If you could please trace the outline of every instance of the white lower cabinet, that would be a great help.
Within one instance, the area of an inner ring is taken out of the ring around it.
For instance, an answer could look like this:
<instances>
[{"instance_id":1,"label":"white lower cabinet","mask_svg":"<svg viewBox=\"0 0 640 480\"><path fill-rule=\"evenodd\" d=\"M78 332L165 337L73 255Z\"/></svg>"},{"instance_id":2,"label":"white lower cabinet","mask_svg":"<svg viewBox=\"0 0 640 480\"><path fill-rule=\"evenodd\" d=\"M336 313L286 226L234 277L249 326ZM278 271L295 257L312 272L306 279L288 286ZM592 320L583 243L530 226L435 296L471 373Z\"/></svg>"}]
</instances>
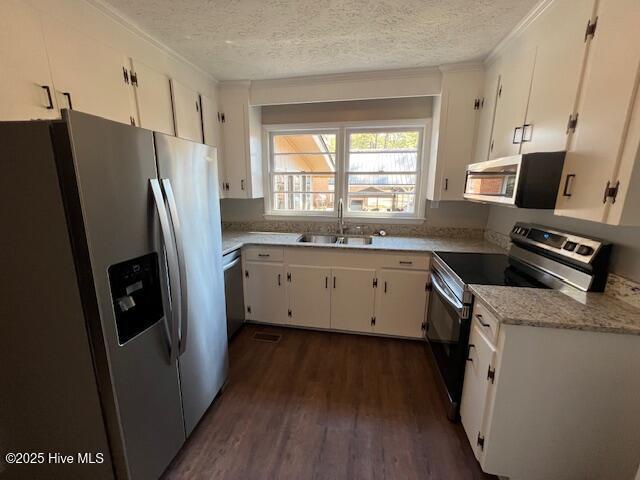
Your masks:
<instances>
[{"instance_id":1,"label":"white lower cabinet","mask_svg":"<svg viewBox=\"0 0 640 480\"><path fill-rule=\"evenodd\" d=\"M461 420L468 437L476 458L480 459L481 446L484 441L482 431L484 414L486 405L487 393L490 385L489 372L494 370L492 364L495 352L495 347L483 333L483 329L478 320L474 319L469 339L468 356L464 379L464 388L462 396L460 412Z\"/></svg>"},{"instance_id":2,"label":"white lower cabinet","mask_svg":"<svg viewBox=\"0 0 640 480\"><path fill-rule=\"evenodd\" d=\"M244 290L246 314L247 319L266 323L281 324L286 323L287 313L284 267L282 263L266 262L244 261Z\"/></svg>"},{"instance_id":3,"label":"white lower cabinet","mask_svg":"<svg viewBox=\"0 0 640 480\"><path fill-rule=\"evenodd\" d=\"M482 470L488 473L518 480L577 479L632 479L637 470L640 447L640 416L636 413L640 398L640 339L637 335L534 326L502 324L476 299L460 411L462 424Z\"/></svg>"},{"instance_id":4,"label":"white lower cabinet","mask_svg":"<svg viewBox=\"0 0 640 480\"><path fill-rule=\"evenodd\" d=\"M374 306L375 290L374 285L376 273L374 269L333 267L332 272L331 309L331 320L330 325L332 329L365 332L373 331L374 315Z\"/></svg>"},{"instance_id":5,"label":"white lower cabinet","mask_svg":"<svg viewBox=\"0 0 640 480\"><path fill-rule=\"evenodd\" d=\"M423 337L422 328L425 319L428 294L426 290L430 257L426 254L385 254L354 251L346 252L336 252L325 249L268 247L254 247L243 249L245 265L245 303L247 307L247 319L258 322L283 323L294 326L384 335L418 339ZM282 285L276 281L283 278Z\"/></svg>"},{"instance_id":6,"label":"white lower cabinet","mask_svg":"<svg viewBox=\"0 0 640 480\"><path fill-rule=\"evenodd\" d=\"M289 323L293 325L320 328L330 328L330 298L331 292L329 283L331 279L331 269L326 267L305 265L288 265L287 269L289 310L290 314Z\"/></svg>"},{"instance_id":7,"label":"white lower cabinet","mask_svg":"<svg viewBox=\"0 0 640 480\"><path fill-rule=\"evenodd\" d=\"M375 332L385 334L397 336L419 338L423 336L422 327L426 314L428 271L392 269L381 269L378 281L378 292L376 304Z\"/></svg>"}]
</instances>

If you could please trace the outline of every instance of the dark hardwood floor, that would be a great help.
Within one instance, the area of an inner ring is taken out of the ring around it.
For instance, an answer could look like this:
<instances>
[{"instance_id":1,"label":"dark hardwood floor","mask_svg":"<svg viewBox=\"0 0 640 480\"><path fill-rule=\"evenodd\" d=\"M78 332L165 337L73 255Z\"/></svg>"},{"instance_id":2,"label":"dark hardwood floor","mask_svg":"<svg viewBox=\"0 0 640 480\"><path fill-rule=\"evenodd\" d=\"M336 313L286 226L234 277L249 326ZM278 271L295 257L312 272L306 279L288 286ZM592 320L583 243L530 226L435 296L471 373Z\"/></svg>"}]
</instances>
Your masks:
<instances>
[{"instance_id":1,"label":"dark hardwood floor","mask_svg":"<svg viewBox=\"0 0 640 480\"><path fill-rule=\"evenodd\" d=\"M226 388L209 410L165 474L164 479L431 479L455 480L495 478L481 473L460 424L448 422L423 343L361 336L248 325L232 341L230 347L230 373ZM253 340L253 335L257 331L282 334L279 344Z\"/></svg>"}]
</instances>

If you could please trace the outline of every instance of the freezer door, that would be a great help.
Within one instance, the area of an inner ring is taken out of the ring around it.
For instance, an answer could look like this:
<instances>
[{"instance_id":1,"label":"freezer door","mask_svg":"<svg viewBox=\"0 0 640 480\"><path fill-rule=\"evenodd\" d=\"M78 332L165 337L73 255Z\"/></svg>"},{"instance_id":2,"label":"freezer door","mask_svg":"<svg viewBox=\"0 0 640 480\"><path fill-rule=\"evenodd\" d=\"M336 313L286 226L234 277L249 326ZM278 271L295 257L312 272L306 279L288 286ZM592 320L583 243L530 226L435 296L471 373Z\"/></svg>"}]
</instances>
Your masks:
<instances>
[{"instance_id":1,"label":"freezer door","mask_svg":"<svg viewBox=\"0 0 640 480\"><path fill-rule=\"evenodd\" d=\"M149 182L157 175L152 132L77 112L68 112L66 116L71 140L70 168L74 168L77 185L64 185L67 193L77 188L85 231L73 233L85 239L93 278L93 285L81 284L81 289L95 288L100 325L107 348L110 379L115 398L121 438L114 440L124 448L130 479L154 479L160 477L185 440L177 364L170 356L170 323L172 314L168 300L165 259L157 212Z\"/></svg>"},{"instance_id":2,"label":"freezer door","mask_svg":"<svg viewBox=\"0 0 640 480\"><path fill-rule=\"evenodd\" d=\"M154 133L159 174L174 226L183 276L181 280L183 300L179 364L183 406L186 432L190 434L221 388L227 376L228 367L225 305L221 242L221 230L217 173L216 150L207 146L163 134Z\"/></svg>"}]
</instances>

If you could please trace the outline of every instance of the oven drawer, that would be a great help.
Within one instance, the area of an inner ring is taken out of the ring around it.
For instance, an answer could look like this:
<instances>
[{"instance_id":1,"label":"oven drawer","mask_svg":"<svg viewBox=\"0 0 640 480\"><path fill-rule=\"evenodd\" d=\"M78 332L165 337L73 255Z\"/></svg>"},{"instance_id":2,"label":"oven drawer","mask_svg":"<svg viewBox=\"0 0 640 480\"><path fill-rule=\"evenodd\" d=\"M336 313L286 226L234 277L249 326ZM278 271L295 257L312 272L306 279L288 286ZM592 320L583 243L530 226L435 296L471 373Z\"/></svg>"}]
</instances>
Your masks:
<instances>
[{"instance_id":1,"label":"oven drawer","mask_svg":"<svg viewBox=\"0 0 640 480\"><path fill-rule=\"evenodd\" d=\"M473 322L476 323L486 337L494 344L496 343L498 337L499 327L499 322L495 316L480 302L476 300L474 304L473 313Z\"/></svg>"}]
</instances>

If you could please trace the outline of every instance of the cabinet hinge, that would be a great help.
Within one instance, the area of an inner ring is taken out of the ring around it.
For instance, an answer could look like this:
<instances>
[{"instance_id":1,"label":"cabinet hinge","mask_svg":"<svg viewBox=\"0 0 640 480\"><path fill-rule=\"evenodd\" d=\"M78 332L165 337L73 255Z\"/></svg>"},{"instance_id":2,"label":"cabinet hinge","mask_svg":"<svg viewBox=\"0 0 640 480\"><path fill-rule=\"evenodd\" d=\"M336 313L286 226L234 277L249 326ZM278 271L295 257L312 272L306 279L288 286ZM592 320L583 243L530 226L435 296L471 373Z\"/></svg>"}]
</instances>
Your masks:
<instances>
[{"instance_id":1,"label":"cabinet hinge","mask_svg":"<svg viewBox=\"0 0 640 480\"><path fill-rule=\"evenodd\" d=\"M376 323L376 317L374 316L375 317L371 317L371 324L373 327Z\"/></svg>"},{"instance_id":2,"label":"cabinet hinge","mask_svg":"<svg viewBox=\"0 0 640 480\"><path fill-rule=\"evenodd\" d=\"M129 74L127 69L125 68L127 67L122 67L124 82L125 84L129 84Z\"/></svg>"},{"instance_id":3,"label":"cabinet hinge","mask_svg":"<svg viewBox=\"0 0 640 480\"><path fill-rule=\"evenodd\" d=\"M488 367L487 380L491 380L491 383L494 383L495 375L495 369L491 368L491 366Z\"/></svg>"},{"instance_id":4,"label":"cabinet hinge","mask_svg":"<svg viewBox=\"0 0 640 480\"><path fill-rule=\"evenodd\" d=\"M249 271L247 270L245 270L245 277L247 277L248 279L249 275Z\"/></svg>"},{"instance_id":5,"label":"cabinet hinge","mask_svg":"<svg viewBox=\"0 0 640 480\"><path fill-rule=\"evenodd\" d=\"M612 184L610 181L607 181L603 197L603 203L606 203L607 199L611 198L611 204L615 203L619 188L619 180Z\"/></svg>"},{"instance_id":6,"label":"cabinet hinge","mask_svg":"<svg viewBox=\"0 0 640 480\"><path fill-rule=\"evenodd\" d=\"M489 151L492 152L494 148L494 140L492 139L490 146Z\"/></svg>"},{"instance_id":7,"label":"cabinet hinge","mask_svg":"<svg viewBox=\"0 0 640 480\"><path fill-rule=\"evenodd\" d=\"M498 96L500 99L502 92L502 83L499 87L498 92Z\"/></svg>"},{"instance_id":8,"label":"cabinet hinge","mask_svg":"<svg viewBox=\"0 0 640 480\"><path fill-rule=\"evenodd\" d=\"M136 119L132 116L130 116L130 123L133 127L134 126L136 125L135 120Z\"/></svg>"},{"instance_id":9,"label":"cabinet hinge","mask_svg":"<svg viewBox=\"0 0 640 480\"><path fill-rule=\"evenodd\" d=\"M247 312L250 313L251 313L251 307L249 306L247 306Z\"/></svg>"},{"instance_id":10,"label":"cabinet hinge","mask_svg":"<svg viewBox=\"0 0 640 480\"><path fill-rule=\"evenodd\" d=\"M225 123L225 114L220 112L218 112L218 121L221 123Z\"/></svg>"},{"instance_id":11,"label":"cabinet hinge","mask_svg":"<svg viewBox=\"0 0 640 480\"><path fill-rule=\"evenodd\" d=\"M574 114L570 114L567 125L566 134L568 134L571 132L575 132L578 122L578 113Z\"/></svg>"},{"instance_id":12,"label":"cabinet hinge","mask_svg":"<svg viewBox=\"0 0 640 480\"><path fill-rule=\"evenodd\" d=\"M289 309L287 315L289 316L287 317L292 317L292 311L293 310Z\"/></svg>"},{"instance_id":13,"label":"cabinet hinge","mask_svg":"<svg viewBox=\"0 0 640 480\"><path fill-rule=\"evenodd\" d=\"M480 432L478 432L477 439L477 444L480 448L482 451L484 448L484 436L483 438L480 434Z\"/></svg>"},{"instance_id":14,"label":"cabinet hinge","mask_svg":"<svg viewBox=\"0 0 640 480\"><path fill-rule=\"evenodd\" d=\"M373 288L377 288L378 284L378 279L376 278L374 278L372 283L373 287Z\"/></svg>"},{"instance_id":15,"label":"cabinet hinge","mask_svg":"<svg viewBox=\"0 0 640 480\"><path fill-rule=\"evenodd\" d=\"M426 322L422 322L421 325L421 330L426 331Z\"/></svg>"},{"instance_id":16,"label":"cabinet hinge","mask_svg":"<svg viewBox=\"0 0 640 480\"><path fill-rule=\"evenodd\" d=\"M138 80L137 73L130 71L130 76L131 84L136 87L138 87Z\"/></svg>"},{"instance_id":17,"label":"cabinet hinge","mask_svg":"<svg viewBox=\"0 0 640 480\"><path fill-rule=\"evenodd\" d=\"M483 100L482 100L478 98L474 100L474 110L480 110L482 107Z\"/></svg>"},{"instance_id":18,"label":"cabinet hinge","mask_svg":"<svg viewBox=\"0 0 640 480\"><path fill-rule=\"evenodd\" d=\"M429 281L427 280L425 283L425 291L430 291L430 286L431 286Z\"/></svg>"},{"instance_id":19,"label":"cabinet hinge","mask_svg":"<svg viewBox=\"0 0 640 480\"><path fill-rule=\"evenodd\" d=\"M585 42L590 38L594 38L598 20L598 17L596 17L592 24L591 19L589 19L586 28L585 32L584 41Z\"/></svg>"},{"instance_id":20,"label":"cabinet hinge","mask_svg":"<svg viewBox=\"0 0 640 480\"><path fill-rule=\"evenodd\" d=\"M287 275L287 281L290 282L291 282L292 278L291 273L288 272Z\"/></svg>"}]
</instances>

